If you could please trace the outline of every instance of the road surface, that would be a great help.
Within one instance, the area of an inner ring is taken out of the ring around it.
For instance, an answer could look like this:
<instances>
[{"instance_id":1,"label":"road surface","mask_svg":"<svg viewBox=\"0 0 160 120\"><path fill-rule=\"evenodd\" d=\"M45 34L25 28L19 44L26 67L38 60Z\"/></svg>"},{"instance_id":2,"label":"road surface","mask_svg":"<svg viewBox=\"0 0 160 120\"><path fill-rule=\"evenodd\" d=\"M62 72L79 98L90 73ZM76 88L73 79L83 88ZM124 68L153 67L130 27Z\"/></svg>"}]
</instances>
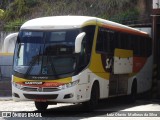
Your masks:
<instances>
[{"instance_id":1,"label":"road surface","mask_svg":"<svg viewBox=\"0 0 160 120\"><path fill-rule=\"evenodd\" d=\"M34 102L15 102L11 100L3 99L5 100L0 99L0 111L5 112L3 111L11 113L13 117L1 117L0 119L5 120L14 120L21 119L28 120L25 115L29 115L31 120L36 120L34 119L41 120L61 120L65 119L70 120L95 120L99 119L106 120L160 120L160 101L144 100L137 100L136 103L132 104L126 103L125 98L121 99L116 99L104 100L100 101L99 105L98 105L97 109L91 112L87 112L82 105L78 104L65 104L49 105L48 109L45 111L40 111L42 112L37 111L34 105ZM40 117L35 119L36 115L32 116L33 113L37 113L37 117ZM15 117L18 113L19 117Z\"/></svg>"}]
</instances>

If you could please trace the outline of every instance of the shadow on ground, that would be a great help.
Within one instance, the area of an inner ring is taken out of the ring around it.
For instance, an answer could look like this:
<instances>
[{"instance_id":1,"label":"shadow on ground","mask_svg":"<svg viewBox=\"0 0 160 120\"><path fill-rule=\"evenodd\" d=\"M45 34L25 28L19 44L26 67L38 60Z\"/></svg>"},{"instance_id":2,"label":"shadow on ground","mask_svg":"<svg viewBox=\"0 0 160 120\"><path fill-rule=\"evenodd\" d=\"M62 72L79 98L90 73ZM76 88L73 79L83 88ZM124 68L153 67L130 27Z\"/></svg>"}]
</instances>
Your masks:
<instances>
[{"instance_id":1,"label":"shadow on ground","mask_svg":"<svg viewBox=\"0 0 160 120\"><path fill-rule=\"evenodd\" d=\"M24 111L19 112L22 113L31 113L35 112L35 113L39 112L41 113L43 117L81 117L81 119L84 118L88 117L105 116L108 112L108 114L110 113L117 112L130 108L137 106L149 104L153 101L138 100L134 103L131 103L133 104L127 102L126 97L121 97L119 98L114 98L105 100L101 100L98 105L97 109L94 110L89 112L90 111L86 111L83 105L79 104L75 104L66 106L50 108L45 111L28 111L30 112Z\"/></svg>"}]
</instances>

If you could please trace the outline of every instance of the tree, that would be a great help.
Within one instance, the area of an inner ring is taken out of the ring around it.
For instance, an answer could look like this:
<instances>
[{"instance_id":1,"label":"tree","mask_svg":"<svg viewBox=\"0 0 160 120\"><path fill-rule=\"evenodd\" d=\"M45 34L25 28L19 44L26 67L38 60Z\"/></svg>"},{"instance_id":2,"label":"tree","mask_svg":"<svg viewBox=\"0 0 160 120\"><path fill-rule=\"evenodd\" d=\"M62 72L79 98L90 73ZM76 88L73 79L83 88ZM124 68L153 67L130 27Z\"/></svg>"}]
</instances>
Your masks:
<instances>
[{"instance_id":1,"label":"tree","mask_svg":"<svg viewBox=\"0 0 160 120\"><path fill-rule=\"evenodd\" d=\"M0 10L0 18L2 18L4 14L4 12L1 8Z\"/></svg>"}]
</instances>

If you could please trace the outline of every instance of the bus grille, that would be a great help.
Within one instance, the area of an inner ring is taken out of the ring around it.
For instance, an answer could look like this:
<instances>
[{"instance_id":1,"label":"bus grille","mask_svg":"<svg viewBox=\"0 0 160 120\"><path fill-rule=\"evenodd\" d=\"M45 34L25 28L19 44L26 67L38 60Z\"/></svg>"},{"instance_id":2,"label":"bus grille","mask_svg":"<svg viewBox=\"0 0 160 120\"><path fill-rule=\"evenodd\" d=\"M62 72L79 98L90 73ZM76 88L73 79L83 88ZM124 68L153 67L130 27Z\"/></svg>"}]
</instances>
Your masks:
<instances>
[{"instance_id":1,"label":"bus grille","mask_svg":"<svg viewBox=\"0 0 160 120\"><path fill-rule=\"evenodd\" d=\"M30 92L34 91L33 92L37 91L37 88L28 87L24 87L22 88L21 89L21 90Z\"/></svg>"},{"instance_id":2,"label":"bus grille","mask_svg":"<svg viewBox=\"0 0 160 120\"><path fill-rule=\"evenodd\" d=\"M47 95L46 93L46 95L32 94L22 94L28 99L56 99L58 96L58 94Z\"/></svg>"},{"instance_id":3,"label":"bus grille","mask_svg":"<svg viewBox=\"0 0 160 120\"><path fill-rule=\"evenodd\" d=\"M49 92L58 91L59 89L55 87L56 88L43 88L43 92Z\"/></svg>"},{"instance_id":4,"label":"bus grille","mask_svg":"<svg viewBox=\"0 0 160 120\"><path fill-rule=\"evenodd\" d=\"M41 90L37 87L24 87L22 88L21 89L21 90L29 92L52 92L60 90L61 89L56 88L58 87L46 88L41 88Z\"/></svg>"}]
</instances>

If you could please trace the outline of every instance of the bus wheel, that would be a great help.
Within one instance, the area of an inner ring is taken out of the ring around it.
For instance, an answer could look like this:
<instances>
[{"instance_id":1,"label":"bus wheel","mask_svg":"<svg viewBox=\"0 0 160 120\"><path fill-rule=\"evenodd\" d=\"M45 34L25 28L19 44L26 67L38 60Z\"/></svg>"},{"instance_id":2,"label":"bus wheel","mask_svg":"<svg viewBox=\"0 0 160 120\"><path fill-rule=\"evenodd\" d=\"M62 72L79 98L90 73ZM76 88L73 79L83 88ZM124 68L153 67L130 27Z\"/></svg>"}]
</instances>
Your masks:
<instances>
[{"instance_id":1,"label":"bus wheel","mask_svg":"<svg viewBox=\"0 0 160 120\"><path fill-rule=\"evenodd\" d=\"M134 79L133 85L132 83L131 94L129 96L129 101L130 103L134 103L136 101L137 91L137 83Z\"/></svg>"},{"instance_id":2,"label":"bus wheel","mask_svg":"<svg viewBox=\"0 0 160 120\"><path fill-rule=\"evenodd\" d=\"M98 103L99 97L99 88L98 84L94 83L94 84L91 91L91 96L89 101L83 103L83 104L86 109L86 110L90 111L95 109Z\"/></svg>"},{"instance_id":3,"label":"bus wheel","mask_svg":"<svg viewBox=\"0 0 160 120\"><path fill-rule=\"evenodd\" d=\"M36 106L37 110L42 111L47 109L48 105L48 103L46 102L36 102L35 100L35 108Z\"/></svg>"}]
</instances>

